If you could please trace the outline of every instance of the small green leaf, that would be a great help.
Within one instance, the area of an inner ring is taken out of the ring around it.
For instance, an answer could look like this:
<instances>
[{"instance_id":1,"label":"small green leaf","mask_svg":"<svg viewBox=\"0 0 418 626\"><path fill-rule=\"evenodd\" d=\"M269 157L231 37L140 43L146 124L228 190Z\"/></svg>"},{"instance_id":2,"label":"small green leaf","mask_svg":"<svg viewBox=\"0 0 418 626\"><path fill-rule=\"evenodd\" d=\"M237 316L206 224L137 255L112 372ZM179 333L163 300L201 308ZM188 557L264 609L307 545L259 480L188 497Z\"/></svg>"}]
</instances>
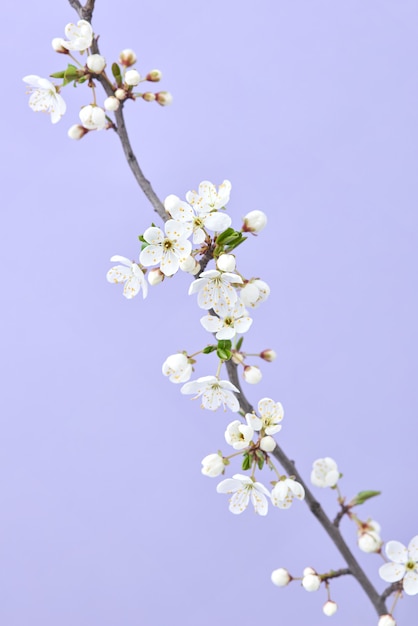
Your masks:
<instances>
[{"instance_id":1,"label":"small green leaf","mask_svg":"<svg viewBox=\"0 0 418 626\"><path fill-rule=\"evenodd\" d=\"M240 240L239 240L234 243L233 243L226 248L225 247L225 252L228 253L229 253L234 249L236 248L248 238L246 237L241 237Z\"/></svg>"},{"instance_id":2,"label":"small green leaf","mask_svg":"<svg viewBox=\"0 0 418 626\"><path fill-rule=\"evenodd\" d=\"M220 348L218 346L217 351L217 355L222 361L226 361L230 360L232 355L231 351L226 349Z\"/></svg>"},{"instance_id":3,"label":"small green leaf","mask_svg":"<svg viewBox=\"0 0 418 626\"><path fill-rule=\"evenodd\" d=\"M208 345L201 351L205 354L209 354L214 351L217 350L217 346L215 345Z\"/></svg>"},{"instance_id":4,"label":"small green leaf","mask_svg":"<svg viewBox=\"0 0 418 626\"><path fill-rule=\"evenodd\" d=\"M236 344L235 348L238 352L241 348L243 343L244 338L242 335Z\"/></svg>"},{"instance_id":5,"label":"small green leaf","mask_svg":"<svg viewBox=\"0 0 418 626\"><path fill-rule=\"evenodd\" d=\"M368 500L381 494L381 492L379 491L368 490L366 491L362 491L357 494L350 502L351 506L361 505L362 504Z\"/></svg>"},{"instance_id":6,"label":"small green leaf","mask_svg":"<svg viewBox=\"0 0 418 626\"><path fill-rule=\"evenodd\" d=\"M217 236L216 243L219 245L225 243L225 240L229 237L236 232L233 228L228 228Z\"/></svg>"},{"instance_id":7,"label":"small green leaf","mask_svg":"<svg viewBox=\"0 0 418 626\"><path fill-rule=\"evenodd\" d=\"M64 78L65 72L65 70L61 71L50 74L50 77L57 78Z\"/></svg>"},{"instance_id":8,"label":"small green leaf","mask_svg":"<svg viewBox=\"0 0 418 626\"><path fill-rule=\"evenodd\" d=\"M142 234L138 236L138 239L142 242L146 243L146 241L143 236Z\"/></svg>"},{"instance_id":9,"label":"small green leaf","mask_svg":"<svg viewBox=\"0 0 418 626\"><path fill-rule=\"evenodd\" d=\"M248 453L243 454L242 469L245 470L243 471L248 470L251 468L251 462L250 457Z\"/></svg>"},{"instance_id":10,"label":"small green leaf","mask_svg":"<svg viewBox=\"0 0 418 626\"><path fill-rule=\"evenodd\" d=\"M114 62L112 65L112 73L119 87L123 82L120 68L118 64Z\"/></svg>"},{"instance_id":11,"label":"small green leaf","mask_svg":"<svg viewBox=\"0 0 418 626\"><path fill-rule=\"evenodd\" d=\"M218 340L218 348L229 350L231 349L232 345L232 344L231 340Z\"/></svg>"}]
</instances>

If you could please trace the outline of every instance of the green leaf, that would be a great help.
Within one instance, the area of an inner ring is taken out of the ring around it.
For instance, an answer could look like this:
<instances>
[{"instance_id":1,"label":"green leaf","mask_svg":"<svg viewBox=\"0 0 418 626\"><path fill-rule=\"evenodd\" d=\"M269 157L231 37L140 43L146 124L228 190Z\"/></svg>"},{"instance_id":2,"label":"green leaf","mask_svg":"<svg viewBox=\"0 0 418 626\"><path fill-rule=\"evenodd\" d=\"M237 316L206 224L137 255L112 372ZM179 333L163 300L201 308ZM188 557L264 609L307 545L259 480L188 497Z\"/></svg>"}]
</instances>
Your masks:
<instances>
[{"instance_id":1,"label":"green leaf","mask_svg":"<svg viewBox=\"0 0 418 626\"><path fill-rule=\"evenodd\" d=\"M65 72L65 70L61 71L50 74L50 77L57 78L64 78Z\"/></svg>"},{"instance_id":2,"label":"green leaf","mask_svg":"<svg viewBox=\"0 0 418 626\"><path fill-rule=\"evenodd\" d=\"M219 245L224 243L226 239L236 232L233 228L228 228L217 236L216 243Z\"/></svg>"},{"instance_id":3,"label":"green leaf","mask_svg":"<svg viewBox=\"0 0 418 626\"><path fill-rule=\"evenodd\" d=\"M217 346L215 345L208 345L201 351L205 354L209 354L214 351L217 350Z\"/></svg>"},{"instance_id":4,"label":"green leaf","mask_svg":"<svg viewBox=\"0 0 418 626\"><path fill-rule=\"evenodd\" d=\"M242 469L245 471L250 469L251 467L251 462L250 457L248 453L243 454Z\"/></svg>"},{"instance_id":5,"label":"green leaf","mask_svg":"<svg viewBox=\"0 0 418 626\"><path fill-rule=\"evenodd\" d=\"M217 355L221 360L226 361L230 360L232 356L232 354L230 350L228 350L221 348L218 347L217 350Z\"/></svg>"},{"instance_id":6,"label":"green leaf","mask_svg":"<svg viewBox=\"0 0 418 626\"><path fill-rule=\"evenodd\" d=\"M244 338L242 335L236 344L235 348L238 352L241 348L243 343Z\"/></svg>"},{"instance_id":7,"label":"green leaf","mask_svg":"<svg viewBox=\"0 0 418 626\"><path fill-rule=\"evenodd\" d=\"M229 350L232 348L232 344L231 340L218 340L218 348Z\"/></svg>"},{"instance_id":8,"label":"green leaf","mask_svg":"<svg viewBox=\"0 0 418 626\"><path fill-rule=\"evenodd\" d=\"M146 243L146 241L143 236L142 234L138 236L138 239L142 242Z\"/></svg>"},{"instance_id":9,"label":"green leaf","mask_svg":"<svg viewBox=\"0 0 418 626\"><path fill-rule=\"evenodd\" d=\"M362 504L368 500L381 494L381 492L379 491L368 490L366 491L362 491L357 494L351 501L351 506L361 505Z\"/></svg>"},{"instance_id":10,"label":"green leaf","mask_svg":"<svg viewBox=\"0 0 418 626\"><path fill-rule=\"evenodd\" d=\"M118 64L114 62L112 65L112 73L119 87L123 82L120 68Z\"/></svg>"},{"instance_id":11,"label":"green leaf","mask_svg":"<svg viewBox=\"0 0 418 626\"><path fill-rule=\"evenodd\" d=\"M241 237L240 240L239 240L225 248L225 253L229 253L234 249L236 248L248 238L246 237Z\"/></svg>"}]
</instances>

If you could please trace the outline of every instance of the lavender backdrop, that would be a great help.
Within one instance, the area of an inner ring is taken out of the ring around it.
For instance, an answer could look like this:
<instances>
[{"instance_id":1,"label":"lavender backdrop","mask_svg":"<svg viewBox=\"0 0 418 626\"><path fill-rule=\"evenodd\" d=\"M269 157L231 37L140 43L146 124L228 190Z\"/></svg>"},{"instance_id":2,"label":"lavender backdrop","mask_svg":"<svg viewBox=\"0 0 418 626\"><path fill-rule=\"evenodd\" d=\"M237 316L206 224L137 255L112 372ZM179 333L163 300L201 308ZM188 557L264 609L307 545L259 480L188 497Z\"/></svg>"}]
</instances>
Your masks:
<instances>
[{"instance_id":1,"label":"lavender backdrop","mask_svg":"<svg viewBox=\"0 0 418 626\"><path fill-rule=\"evenodd\" d=\"M156 218L137 188L112 132L95 133L76 143L66 138L67 128L78 121L78 107L90 102L86 87L64 90L69 112L57 126L29 109L21 76L34 73L44 76L64 66L49 44L76 16L64 0L4 6L3 61L9 65L3 103L3 222L1 252L5 286L1 294L3 320L1 474L0 622L6 626L143 626L280 623L292 626L329 623L322 613L325 592L307 594L297 583L279 590L270 583L270 570L285 565L297 576L307 564L323 571L344 564L303 503L260 519L249 510L239 518L228 513L227 497L216 494L216 481L200 475L200 458L220 447L227 451L222 435L233 414L205 412L160 375L165 356L183 348L193 352L207 342L194 297L186 296L189 280L184 274L153 289L148 300L125 301L120 288L104 280L113 253L135 258L139 249L136 237ZM247 390L252 402L267 395L285 404L285 420L280 442L307 477L314 458L333 455L345 475L340 487L349 496L365 488L382 489L383 495L358 511L381 522L383 538L406 542L418 532L416 487L418 394L417 389L417 100L418 6L416 1L379 0L224 2L98 0L93 24L109 63L127 46L137 50L139 71L160 68L165 75L161 87L175 94L172 108L139 102L126 107L131 136L142 166L163 199L169 192L181 195L204 179L219 183L227 177L234 185L229 209L238 227L243 214L258 207L269 215L269 229L240 249L239 270L264 277L273 289L268 303L255 311L253 329L244 344L249 352L273 346L279 355L276 363L263 365L263 382ZM330 589L341 610L331 620L337 626L378 622L357 583L341 578ZM418 609L417 598L406 597L396 612L401 626L414 625ZM380 590L378 556L359 555ZM196 375L213 373L213 361L209 358L197 366ZM333 492L319 493L328 512L335 511ZM355 525L343 522L350 544L355 546Z\"/></svg>"}]
</instances>

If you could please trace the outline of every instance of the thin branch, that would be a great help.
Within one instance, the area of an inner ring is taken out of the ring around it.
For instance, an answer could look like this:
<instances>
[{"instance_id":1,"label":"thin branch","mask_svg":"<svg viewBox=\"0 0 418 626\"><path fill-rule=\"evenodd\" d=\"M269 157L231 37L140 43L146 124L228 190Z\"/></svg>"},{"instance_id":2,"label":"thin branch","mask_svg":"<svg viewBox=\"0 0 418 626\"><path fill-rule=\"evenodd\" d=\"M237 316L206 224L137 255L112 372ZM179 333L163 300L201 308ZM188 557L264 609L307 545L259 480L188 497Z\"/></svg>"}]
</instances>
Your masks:
<instances>
[{"instance_id":1,"label":"thin branch","mask_svg":"<svg viewBox=\"0 0 418 626\"><path fill-rule=\"evenodd\" d=\"M68 0L71 6L78 14L80 18L85 20L91 23L94 10L95 0L88 0L84 6L77 0Z\"/></svg>"},{"instance_id":2,"label":"thin branch","mask_svg":"<svg viewBox=\"0 0 418 626\"><path fill-rule=\"evenodd\" d=\"M391 595L396 592L400 593L403 589L403 584L402 579L401 581L395 582L388 586L381 595L381 599L384 601Z\"/></svg>"},{"instance_id":3,"label":"thin branch","mask_svg":"<svg viewBox=\"0 0 418 626\"><path fill-rule=\"evenodd\" d=\"M343 576L349 575L353 575L350 569L346 568L342 568L338 570L333 570L327 574L325 575L321 575L321 580L326 581Z\"/></svg>"},{"instance_id":4,"label":"thin branch","mask_svg":"<svg viewBox=\"0 0 418 626\"><path fill-rule=\"evenodd\" d=\"M373 605L378 615L382 615L388 613L384 600L378 593L361 567L343 538L339 529L332 522L325 513L321 505L315 498L303 480L296 468L294 462L291 461L280 447L277 445L271 454L275 457L289 474L295 476L296 480L302 484L305 490L305 501L314 517L318 520L345 560L352 574L357 580L363 589Z\"/></svg>"}]
</instances>

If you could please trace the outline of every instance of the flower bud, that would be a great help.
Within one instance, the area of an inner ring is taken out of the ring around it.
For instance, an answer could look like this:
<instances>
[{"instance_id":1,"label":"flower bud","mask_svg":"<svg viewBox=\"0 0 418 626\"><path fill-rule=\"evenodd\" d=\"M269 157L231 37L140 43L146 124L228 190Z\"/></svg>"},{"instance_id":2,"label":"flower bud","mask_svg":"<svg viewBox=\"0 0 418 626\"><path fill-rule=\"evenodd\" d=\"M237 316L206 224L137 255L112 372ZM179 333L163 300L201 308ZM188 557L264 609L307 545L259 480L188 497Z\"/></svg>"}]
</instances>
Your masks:
<instances>
[{"instance_id":1,"label":"flower bud","mask_svg":"<svg viewBox=\"0 0 418 626\"><path fill-rule=\"evenodd\" d=\"M292 578L289 573L285 568L279 568L275 570L274 570L271 575L271 580L274 585L279 586L279 587L288 585L288 584L292 579Z\"/></svg>"},{"instance_id":2,"label":"flower bud","mask_svg":"<svg viewBox=\"0 0 418 626\"><path fill-rule=\"evenodd\" d=\"M313 568L309 567L306 567L303 571L303 576L306 576L310 574L316 574L316 572Z\"/></svg>"},{"instance_id":3,"label":"flower bud","mask_svg":"<svg viewBox=\"0 0 418 626\"><path fill-rule=\"evenodd\" d=\"M202 467L201 472L205 475L211 477L216 477L220 475L224 472L225 467L224 463L223 458L220 454L210 454L205 457L202 461Z\"/></svg>"},{"instance_id":4,"label":"flower bud","mask_svg":"<svg viewBox=\"0 0 418 626\"><path fill-rule=\"evenodd\" d=\"M64 39L60 38L54 38L51 43L51 44L53 48L57 53L64 54L69 54L69 50L63 46Z\"/></svg>"},{"instance_id":5,"label":"flower bud","mask_svg":"<svg viewBox=\"0 0 418 626\"><path fill-rule=\"evenodd\" d=\"M162 76L162 72L159 70L155 70L152 70L147 74L146 79L147 81L152 82L158 82L161 80Z\"/></svg>"},{"instance_id":6,"label":"flower bud","mask_svg":"<svg viewBox=\"0 0 418 626\"><path fill-rule=\"evenodd\" d=\"M146 92L142 94L142 97L145 101L150 102L155 101L156 99L156 97L154 93L150 92Z\"/></svg>"},{"instance_id":7,"label":"flower bud","mask_svg":"<svg viewBox=\"0 0 418 626\"><path fill-rule=\"evenodd\" d=\"M378 533L371 531L360 533L358 540L358 545L361 550L367 553L373 553L380 552L383 542Z\"/></svg>"},{"instance_id":8,"label":"flower bud","mask_svg":"<svg viewBox=\"0 0 418 626\"><path fill-rule=\"evenodd\" d=\"M92 54L87 57L86 64L89 70L95 74L100 74L104 69L106 65L106 61L104 57L99 54Z\"/></svg>"},{"instance_id":9,"label":"flower bud","mask_svg":"<svg viewBox=\"0 0 418 626\"><path fill-rule=\"evenodd\" d=\"M156 99L158 103L162 106L166 106L171 104L173 99L172 94L166 91L162 91L155 94Z\"/></svg>"},{"instance_id":10,"label":"flower bud","mask_svg":"<svg viewBox=\"0 0 418 626\"><path fill-rule=\"evenodd\" d=\"M245 381L250 384L255 384L259 383L262 377L262 374L260 369L256 366L245 366L244 369L243 376Z\"/></svg>"},{"instance_id":11,"label":"flower bud","mask_svg":"<svg viewBox=\"0 0 418 626\"><path fill-rule=\"evenodd\" d=\"M308 574L303 577L302 581L302 585L306 591L310 592L317 591L321 585L321 581L320 577L316 574Z\"/></svg>"},{"instance_id":12,"label":"flower bud","mask_svg":"<svg viewBox=\"0 0 418 626\"><path fill-rule=\"evenodd\" d=\"M137 86L141 80L141 77L138 71L134 69L127 71L124 76L124 82L129 86Z\"/></svg>"},{"instance_id":13,"label":"flower bud","mask_svg":"<svg viewBox=\"0 0 418 626\"><path fill-rule=\"evenodd\" d=\"M227 272L234 272L236 265L236 260L234 255L230 254L221 254L216 261L217 270Z\"/></svg>"},{"instance_id":14,"label":"flower bud","mask_svg":"<svg viewBox=\"0 0 418 626\"><path fill-rule=\"evenodd\" d=\"M333 601L329 600L323 605L323 611L326 616L331 616L335 614L338 608L338 604Z\"/></svg>"},{"instance_id":15,"label":"flower bud","mask_svg":"<svg viewBox=\"0 0 418 626\"><path fill-rule=\"evenodd\" d=\"M79 116L83 126L89 130L100 130L104 129L107 123L105 111L101 108L97 106L91 105L83 106L79 112Z\"/></svg>"},{"instance_id":16,"label":"flower bud","mask_svg":"<svg viewBox=\"0 0 418 626\"><path fill-rule=\"evenodd\" d=\"M188 272L193 269L194 269L195 264L195 260L193 256L189 255L188 257L181 262L180 263L180 269L183 271Z\"/></svg>"},{"instance_id":17,"label":"flower bud","mask_svg":"<svg viewBox=\"0 0 418 626\"><path fill-rule=\"evenodd\" d=\"M237 365L239 365L243 363L245 359L244 355L241 352L237 351L232 351L232 361Z\"/></svg>"},{"instance_id":18,"label":"flower bud","mask_svg":"<svg viewBox=\"0 0 418 626\"><path fill-rule=\"evenodd\" d=\"M378 626L396 626L396 622L392 615L388 614L386 614L379 617Z\"/></svg>"},{"instance_id":19,"label":"flower bud","mask_svg":"<svg viewBox=\"0 0 418 626\"><path fill-rule=\"evenodd\" d=\"M264 451L265 452L272 452L276 446L276 443L273 437L269 435L268 435L261 438L260 443L260 449Z\"/></svg>"},{"instance_id":20,"label":"flower bud","mask_svg":"<svg viewBox=\"0 0 418 626\"><path fill-rule=\"evenodd\" d=\"M122 101L127 98L127 94L125 90L121 88L117 88L114 94L114 95L118 100Z\"/></svg>"},{"instance_id":21,"label":"flower bud","mask_svg":"<svg viewBox=\"0 0 418 626\"><path fill-rule=\"evenodd\" d=\"M135 64L137 60L137 59L136 55L134 51L130 49L126 49L122 50L119 56L119 63L125 67L129 67Z\"/></svg>"},{"instance_id":22,"label":"flower bud","mask_svg":"<svg viewBox=\"0 0 418 626\"><path fill-rule=\"evenodd\" d=\"M154 286L160 283L164 280L165 276L158 267L154 269L150 270L148 274L148 281L151 286Z\"/></svg>"},{"instance_id":23,"label":"flower bud","mask_svg":"<svg viewBox=\"0 0 418 626\"><path fill-rule=\"evenodd\" d=\"M244 221L242 229L243 232L249 232L256 233L261 231L266 226L267 222L267 217L263 211L255 210L250 212L244 217Z\"/></svg>"},{"instance_id":24,"label":"flower bud","mask_svg":"<svg viewBox=\"0 0 418 626\"><path fill-rule=\"evenodd\" d=\"M268 362L273 362L277 357L277 355L275 351L271 349L265 349L267 350L263 350L260 354L260 357L264 360Z\"/></svg>"},{"instance_id":25,"label":"flower bud","mask_svg":"<svg viewBox=\"0 0 418 626\"><path fill-rule=\"evenodd\" d=\"M68 131L68 137L74 140L78 140L82 138L88 131L87 129L80 125L75 125L71 126Z\"/></svg>"},{"instance_id":26,"label":"flower bud","mask_svg":"<svg viewBox=\"0 0 418 626\"><path fill-rule=\"evenodd\" d=\"M104 109L108 111L115 111L119 108L120 104L120 101L114 96L109 96L104 102Z\"/></svg>"}]
</instances>

